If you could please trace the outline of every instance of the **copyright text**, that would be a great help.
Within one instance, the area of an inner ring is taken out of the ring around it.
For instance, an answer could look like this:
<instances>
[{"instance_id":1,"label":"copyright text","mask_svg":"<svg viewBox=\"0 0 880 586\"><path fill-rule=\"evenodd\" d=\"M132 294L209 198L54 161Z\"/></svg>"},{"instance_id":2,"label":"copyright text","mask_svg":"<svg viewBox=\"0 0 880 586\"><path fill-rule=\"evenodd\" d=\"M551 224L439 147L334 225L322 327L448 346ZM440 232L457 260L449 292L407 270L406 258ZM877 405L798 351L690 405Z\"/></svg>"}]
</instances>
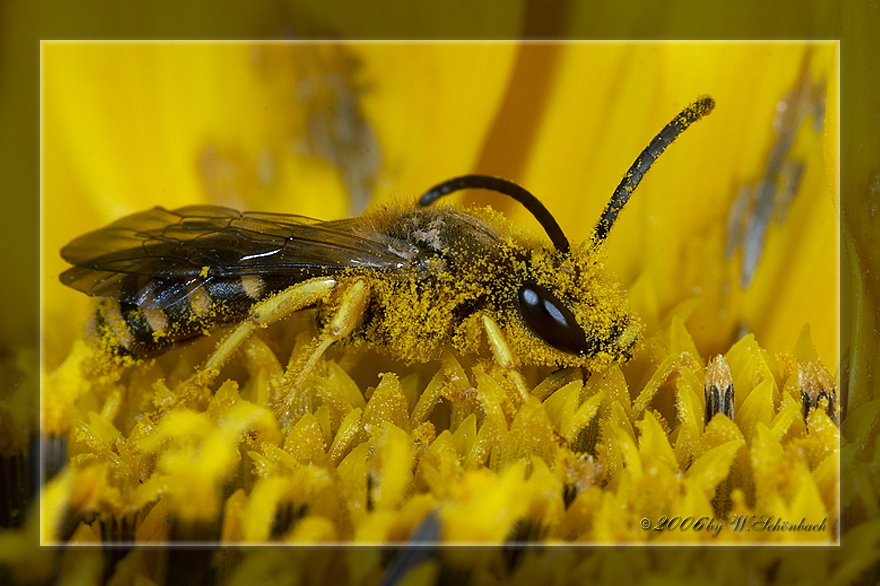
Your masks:
<instances>
[{"instance_id":1,"label":"copyright text","mask_svg":"<svg viewBox=\"0 0 880 586\"><path fill-rule=\"evenodd\" d=\"M706 531L716 538L726 524L734 532L760 532L764 531L775 532L785 531L800 532L821 532L826 530L826 517L818 522L808 522L805 517L797 521L784 520L777 516L771 515L732 515L726 520L718 519L708 516L695 517L691 516L660 516L655 523L647 517L641 518L640 527L645 530L652 530L657 532L694 531Z\"/></svg>"}]
</instances>

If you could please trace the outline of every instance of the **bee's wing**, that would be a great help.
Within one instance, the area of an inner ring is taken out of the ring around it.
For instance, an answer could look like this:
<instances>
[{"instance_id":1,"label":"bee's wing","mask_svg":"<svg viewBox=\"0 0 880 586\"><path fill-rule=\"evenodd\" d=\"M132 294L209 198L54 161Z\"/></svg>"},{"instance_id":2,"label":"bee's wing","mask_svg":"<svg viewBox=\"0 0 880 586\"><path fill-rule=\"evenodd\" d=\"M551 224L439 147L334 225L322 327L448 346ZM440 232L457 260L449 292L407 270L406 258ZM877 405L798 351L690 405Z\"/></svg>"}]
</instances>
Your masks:
<instances>
[{"instance_id":1,"label":"bee's wing","mask_svg":"<svg viewBox=\"0 0 880 586\"><path fill-rule=\"evenodd\" d=\"M93 296L109 297L142 306L167 305L185 297L208 280L254 274L279 277L290 275L293 282L319 274L329 274L349 268L392 269L406 262L406 251L398 251L359 219L323 222L295 215L242 212L216 206L191 206L171 211L158 207L123 218L103 228L77 238L61 250L62 257L74 266L60 275L62 283ZM150 300L158 291L164 297L160 300Z\"/></svg>"}]
</instances>

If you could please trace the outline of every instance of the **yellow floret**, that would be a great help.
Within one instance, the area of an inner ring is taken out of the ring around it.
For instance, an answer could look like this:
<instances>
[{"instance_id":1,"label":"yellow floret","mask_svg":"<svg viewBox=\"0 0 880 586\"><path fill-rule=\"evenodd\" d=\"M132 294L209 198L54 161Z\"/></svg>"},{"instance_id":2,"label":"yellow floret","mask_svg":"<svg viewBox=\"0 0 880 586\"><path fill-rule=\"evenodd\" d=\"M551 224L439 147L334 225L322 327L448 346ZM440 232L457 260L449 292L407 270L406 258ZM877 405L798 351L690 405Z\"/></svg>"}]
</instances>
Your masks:
<instances>
[{"instance_id":1,"label":"yellow floret","mask_svg":"<svg viewBox=\"0 0 880 586\"><path fill-rule=\"evenodd\" d=\"M735 343L724 356L735 391L733 420L719 412L706 424L704 387L708 369L677 313L632 363L593 373L574 368L549 373L525 369L530 391L523 398L504 367L447 352L438 363L378 375L371 389L357 372L358 354L330 354L322 358L290 414L280 421L271 406L283 374L270 337L254 337L229 376L211 395L189 394L180 371L173 368L156 381L164 366L148 361L88 382L93 368L107 369L80 345L45 387L54 407L44 418L70 439L69 468L45 490L44 541L56 540L65 515L75 514L74 540L83 543L104 538L96 518L115 526L124 518L133 526L134 540L151 541L173 538L182 522L217 528L216 539L237 543L276 541L393 543L406 540L425 519L436 518L440 530L431 538L451 543L526 540L598 542L662 542L834 541L837 527L839 430L835 418L836 384L810 351L809 332L805 330L793 353L772 357L750 335ZM823 531L733 531L728 518L767 515L791 522L827 520ZM689 530L644 530L640 521L685 520ZM807 391L818 398L807 413L800 398ZM711 517L718 523L698 531L689 525Z\"/></svg>"}]
</instances>

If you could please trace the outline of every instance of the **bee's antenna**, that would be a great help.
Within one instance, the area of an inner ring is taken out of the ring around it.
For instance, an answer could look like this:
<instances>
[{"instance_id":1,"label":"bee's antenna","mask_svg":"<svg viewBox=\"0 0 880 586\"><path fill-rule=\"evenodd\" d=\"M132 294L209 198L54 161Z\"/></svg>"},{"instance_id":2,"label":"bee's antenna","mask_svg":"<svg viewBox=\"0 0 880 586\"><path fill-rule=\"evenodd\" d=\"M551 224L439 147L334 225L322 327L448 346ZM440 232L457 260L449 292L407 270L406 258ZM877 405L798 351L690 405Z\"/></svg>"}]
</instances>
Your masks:
<instances>
[{"instance_id":1,"label":"bee's antenna","mask_svg":"<svg viewBox=\"0 0 880 586\"><path fill-rule=\"evenodd\" d=\"M648 146L642 152L631 166L616 189L601 216L594 230L593 240L594 244L599 244L604 240L616 220L618 215L650 167L669 145L686 129L693 123L711 112L716 104L710 96L702 96L683 110L657 134Z\"/></svg>"},{"instance_id":2,"label":"bee's antenna","mask_svg":"<svg viewBox=\"0 0 880 586\"><path fill-rule=\"evenodd\" d=\"M453 178L437 185L422 195L418 201L419 206L427 206L441 197L462 189L486 189L507 195L519 202L533 215L545 230L555 247L560 253L567 254L571 248L569 242L556 221L544 205L532 194L524 188L510 181L503 179L485 175L473 174Z\"/></svg>"}]
</instances>

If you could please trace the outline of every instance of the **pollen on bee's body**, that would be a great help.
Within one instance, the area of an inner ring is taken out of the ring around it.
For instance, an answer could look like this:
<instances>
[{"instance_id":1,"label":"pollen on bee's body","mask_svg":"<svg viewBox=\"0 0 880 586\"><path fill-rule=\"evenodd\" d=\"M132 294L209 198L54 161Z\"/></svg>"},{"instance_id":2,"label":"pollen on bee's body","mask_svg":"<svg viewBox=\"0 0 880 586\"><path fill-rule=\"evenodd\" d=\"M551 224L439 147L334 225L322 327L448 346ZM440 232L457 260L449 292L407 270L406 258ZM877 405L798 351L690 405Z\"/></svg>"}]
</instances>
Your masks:
<instances>
[{"instance_id":1,"label":"pollen on bee's body","mask_svg":"<svg viewBox=\"0 0 880 586\"><path fill-rule=\"evenodd\" d=\"M87 328L89 335L98 338L110 337L110 344L120 346L128 350L132 348L135 342L135 337L130 327L123 316L120 303L114 300L104 299L99 305L91 317Z\"/></svg>"},{"instance_id":2,"label":"pollen on bee's body","mask_svg":"<svg viewBox=\"0 0 880 586\"><path fill-rule=\"evenodd\" d=\"M144 308L143 312L148 325L152 329L154 336L161 335L165 333L170 323L169 319L166 313L159 309Z\"/></svg>"},{"instance_id":3,"label":"pollen on bee's body","mask_svg":"<svg viewBox=\"0 0 880 586\"><path fill-rule=\"evenodd\" d=\"M621 333L617 341L617 346L625 351L631 351L633 347L638 341L642 330L641 323L637 320L630 320Z\"/></svg>"},{"instance_id":4,"label":"pollen on bee's body","mask_svg":"<svg viewBox=\"0 0 880 586\"><path fill-rule=\"evenodd\" d=\"M205 291L199 288L192 292L189 296L190 305L194 313L198 317L206 317L212 309L213 304L211 298Z\"/></svg>"},{"instance_id":5,"label":"pollen on bee's body","mask_svg":"<svg viewBox=\"0 0 880 586\"><path fill-rule=\"evenodd\" d=\"M250 275L243 275L240 280L242 289L248 297L254 300L259 300L264 290L264 282L261 276L256 274Z\"/></svg>"}]
</instances>

